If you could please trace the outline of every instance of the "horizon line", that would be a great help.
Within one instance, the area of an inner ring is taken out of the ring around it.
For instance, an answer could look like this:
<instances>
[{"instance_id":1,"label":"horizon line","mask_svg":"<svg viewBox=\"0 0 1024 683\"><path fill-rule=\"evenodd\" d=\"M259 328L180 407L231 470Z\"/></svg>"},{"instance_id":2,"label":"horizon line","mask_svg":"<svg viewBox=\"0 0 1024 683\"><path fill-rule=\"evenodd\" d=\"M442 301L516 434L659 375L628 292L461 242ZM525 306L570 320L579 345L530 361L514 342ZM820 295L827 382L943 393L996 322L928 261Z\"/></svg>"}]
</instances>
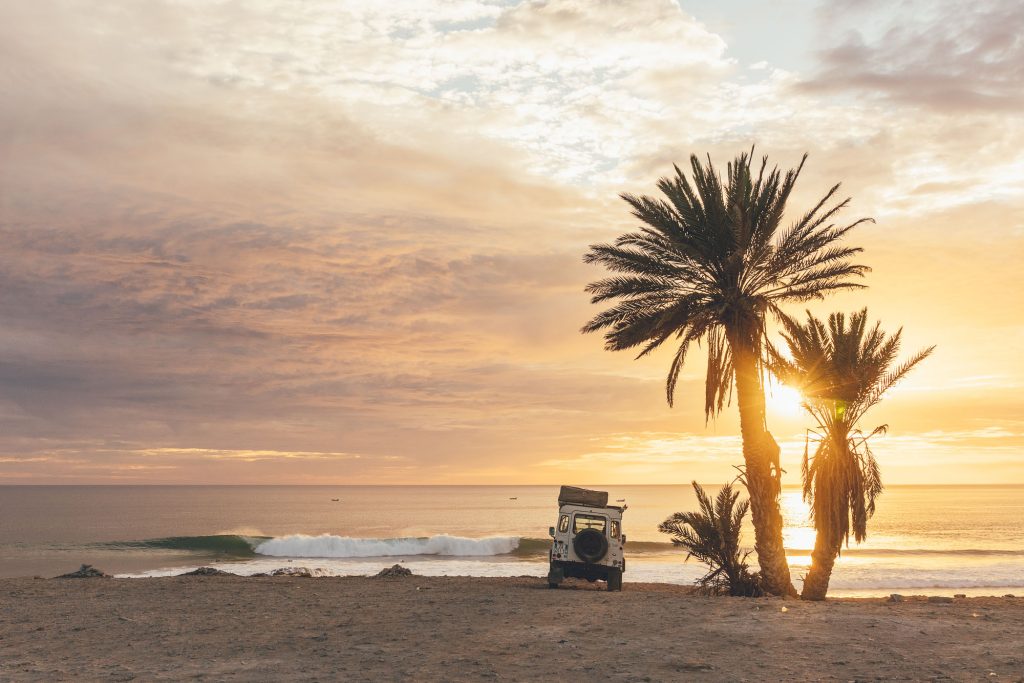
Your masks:
<instances>
[{"instance_id":1,"label":"horizon line","mask_svg":"<svg viewBox=\"0 0 1024 683\"><path fill-rule=\"evenodd\" d=\"M106 483L36 483L30 482L8 483L0 482L0 487L25 487L40 486L63 487L82 486L127 487L131 486L144 487L380 487L495 487L552 487L561 486L566 484L482 484L450 483L411 484L405 483L377 484L358 483L340 484L289 483L126 483L122 482ZM1024 482L998 483L910 483L888 484L884 488L921 487L949 487L1024 487ZM588 484L579 486L608 488L615 487L659 487L692 486L691 482L670 484ZM802 489L802 484L783 484L782 489ZM722 486L723 484L697 482L702 486L707 487Z\"/></svg>"}]
</instances>

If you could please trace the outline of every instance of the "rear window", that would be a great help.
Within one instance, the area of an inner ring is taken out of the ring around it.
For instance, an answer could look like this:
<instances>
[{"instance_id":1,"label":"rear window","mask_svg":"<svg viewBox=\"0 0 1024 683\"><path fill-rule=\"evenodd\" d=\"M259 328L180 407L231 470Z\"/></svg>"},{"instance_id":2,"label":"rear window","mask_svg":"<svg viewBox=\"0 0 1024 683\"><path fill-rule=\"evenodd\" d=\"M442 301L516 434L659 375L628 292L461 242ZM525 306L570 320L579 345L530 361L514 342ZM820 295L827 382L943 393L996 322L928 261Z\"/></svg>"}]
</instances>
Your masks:
<instances>
[{"instance_id":1,"label":"rear window","mask_svg":"<svg viewBox=\"0 0 1024 683\"><path fill-rule=\"evenodd\" d=\"M583 514L576 514L574 517L574 525L573 532L578 533L585 529L595 529L604 534L607 527L607 520L605 517Z\"/></svg>"},{"instance_id":2,"label":"rear window","mask_svg":"<svg viewBox=\"0 0 1024 683\"><path fill-rule=\"evenodd\" d=\"M559 521L558 529L562 534L568 530L569 520L568 515L561 515Z\"/></svg>"}]
</instances>

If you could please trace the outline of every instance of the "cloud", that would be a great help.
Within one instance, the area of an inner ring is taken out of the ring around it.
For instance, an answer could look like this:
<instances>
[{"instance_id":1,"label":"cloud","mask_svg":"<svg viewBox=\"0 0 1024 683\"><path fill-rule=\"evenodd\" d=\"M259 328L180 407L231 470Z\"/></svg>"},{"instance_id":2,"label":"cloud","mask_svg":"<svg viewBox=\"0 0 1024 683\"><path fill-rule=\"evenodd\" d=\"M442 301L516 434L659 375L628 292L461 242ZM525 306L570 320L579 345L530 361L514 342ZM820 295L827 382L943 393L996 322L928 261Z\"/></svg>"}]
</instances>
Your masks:
<instances>
[{"instance_id":1,"label":"cloud","mask_svg":"<svg viewBox=\"0 0 1024 683\"><path fill-rule=\"evenodd\" d=\"M819 53L824 67L802 85L812 92L855 91L941 110L975 110L1009 112L1019 109L1024 103L1024 39L1020 31L1024 18L1024 7L1013 0L988 0L970 3L927 0L895 4L870 2L831 2L824 10L826 33L824 42L832 44ZM880 26L869 20L880 16L888 19Z\"/></svg>"},{"instance_id":2,"label":"cloud","mask_svg":"<svg viewBox=\"0 0 1024 683\"><path fill-rule=\"evenodd\" d=\"M0 142L0 481L277 481L400 482L551 480L590 467L686 482L701 470L712 481L730 477L738 461L733 414L706 428L701 409L701 358L693 358L676 411L663 405L664 355L634 362L577 333L592 311L581 288L599 273L579 261L586 244L610 238L633 224L616 192L651 189L654 179L692 151L712 153L719 163L753 142L783 164L813 152L796 205L843 178L856 198L856 211L880 218L879 228L861 233L875 268L873 307L926 343L942 340L925 385L945 386L945 378L1001 377L956 384L971 393L970 411L951 393L919 391L893 398L894 422L922 432L940 416L950 430L975 428L978 416L1002 419L1017 409L1021 369L1009 342L1021 333L988 288L1018 292L1024 198L1021 189L1024 125L1006 119L1000 101L927 116L882 85L867 99L801 86L814 69L740 68L727 42L672 2L303 2L229 3L54 0L0 6ZM986 86L995 93L1016 69L988 42ZM874 33L863 32L868 63L886 56ZM907 52L906 73L918 73L929 61ZM931 18L906 29L921 34Z\"/></svg>"}]
</instances>

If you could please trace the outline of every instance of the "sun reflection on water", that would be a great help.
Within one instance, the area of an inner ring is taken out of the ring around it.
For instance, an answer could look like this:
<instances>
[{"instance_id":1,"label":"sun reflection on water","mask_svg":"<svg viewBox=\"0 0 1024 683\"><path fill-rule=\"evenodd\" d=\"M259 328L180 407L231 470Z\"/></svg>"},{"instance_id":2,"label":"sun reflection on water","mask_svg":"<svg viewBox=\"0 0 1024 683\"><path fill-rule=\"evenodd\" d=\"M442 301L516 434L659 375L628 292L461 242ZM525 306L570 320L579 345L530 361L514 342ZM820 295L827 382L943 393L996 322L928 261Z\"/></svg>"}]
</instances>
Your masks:
<instances>
[{"instance_id":1,"label":"sun reflection on water","mask_svg":"<svg viewBox=\"0 0 1024 683\"><path fill-rule=\"evenodd\" d=\"M780 501L784 524L783 534L784 546L789 551L804 551L808 552L813 549L815 538L815 532L810 517L810 510L799 490L782 492Z\"/></svg>"}]
</instances>

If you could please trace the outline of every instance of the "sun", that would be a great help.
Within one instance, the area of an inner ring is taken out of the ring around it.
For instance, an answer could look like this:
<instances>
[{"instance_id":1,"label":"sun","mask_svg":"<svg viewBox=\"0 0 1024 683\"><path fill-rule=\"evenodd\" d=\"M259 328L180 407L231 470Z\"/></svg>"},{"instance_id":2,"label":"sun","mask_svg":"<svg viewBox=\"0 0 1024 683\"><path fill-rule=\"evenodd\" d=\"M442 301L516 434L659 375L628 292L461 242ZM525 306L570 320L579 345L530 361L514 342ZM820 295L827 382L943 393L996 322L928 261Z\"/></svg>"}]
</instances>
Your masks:
<instances>
[{"instance_id":1,"label":"sun","mask_svg":"<svg viewBox=\"0 0 1024 683\"><path fill-rule=\"evenodd\" d=\"M766 401L768 409L775 414L786 416L798 416L802 414L802 408L801 404L803 400L802 394L797 390L791 387L779 384L773 384L767 387L766 396Z\"/></svg>"}]
</instances>

